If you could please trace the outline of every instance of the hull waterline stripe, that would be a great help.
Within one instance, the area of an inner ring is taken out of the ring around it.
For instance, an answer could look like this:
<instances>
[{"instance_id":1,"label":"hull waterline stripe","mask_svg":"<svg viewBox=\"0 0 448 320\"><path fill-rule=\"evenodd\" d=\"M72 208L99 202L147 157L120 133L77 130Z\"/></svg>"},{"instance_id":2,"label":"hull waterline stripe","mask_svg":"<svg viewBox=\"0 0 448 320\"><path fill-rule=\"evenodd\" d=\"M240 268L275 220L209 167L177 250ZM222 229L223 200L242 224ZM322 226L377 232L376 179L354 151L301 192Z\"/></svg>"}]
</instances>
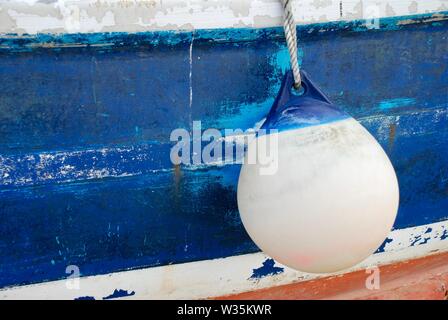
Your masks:
<instances>
[{"instance_id":1,"label":"hull waterline stripe","mask_svg":"<svg viewBox=\"0 0 448 320\"><path fill-rule=\"evenodd\" d=\"M7 288L0 291L0 299L75 299L84 297L102 299L111 295L117 291L119 297L137 299L197 299L221 296L325 277L330 274L315 275L295 271L278 264L272 264L271 259L262 253L255 253L218 259L127 271L81 278L79 280L79 290L74 279L61 280L31 285ZM436 223L392 231L379 252L371 256L356 266L339 274L416 258L436 253L448 251L448 220Z\"/></svg>"}]
</instances>

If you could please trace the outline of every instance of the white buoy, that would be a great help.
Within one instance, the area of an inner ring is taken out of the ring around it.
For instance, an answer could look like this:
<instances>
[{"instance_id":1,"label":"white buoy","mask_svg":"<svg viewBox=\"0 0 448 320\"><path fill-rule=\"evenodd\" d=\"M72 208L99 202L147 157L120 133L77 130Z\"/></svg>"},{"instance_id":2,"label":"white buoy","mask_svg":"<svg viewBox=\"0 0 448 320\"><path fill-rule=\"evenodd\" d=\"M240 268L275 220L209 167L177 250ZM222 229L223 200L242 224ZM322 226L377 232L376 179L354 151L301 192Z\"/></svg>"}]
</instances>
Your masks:
<instances>
[{"instance_id":1,"label":"white buoy","mask_svg":"<svg viewBox=\"0 0 448 320\"><path fill-rule=\"evenodd\" d=\"M398 210L399 190L395 172L385 152L374 138L360 123L337 108L302 74L305 93L301 96L294 96L289 92L293 82L292 75L288 74L283 82L281 91L265 123L262 128L280 130L276 133L260 135L249 143L239 179L237 197L240 214L243 224L253 241L267 254L282 264L301 271L315 273L335 272L355 265L373 253L383 242L392 228ZM258 161L250 165L248 157L251 152L261 155L272 153L274 164L269 172L266 165ZM277 139L278 149L272 150L271 138Z\"/></svg>"}]
</instances>

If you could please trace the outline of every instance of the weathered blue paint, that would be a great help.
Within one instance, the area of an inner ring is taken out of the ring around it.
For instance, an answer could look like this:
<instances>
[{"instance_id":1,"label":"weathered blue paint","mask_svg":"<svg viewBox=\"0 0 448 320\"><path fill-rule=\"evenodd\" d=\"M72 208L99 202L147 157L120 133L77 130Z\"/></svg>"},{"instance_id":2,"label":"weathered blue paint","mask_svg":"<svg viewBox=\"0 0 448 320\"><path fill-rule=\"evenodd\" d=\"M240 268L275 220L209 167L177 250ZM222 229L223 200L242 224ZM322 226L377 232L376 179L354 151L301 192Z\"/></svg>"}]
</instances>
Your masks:
<instances>
[{"instance_id":1,"label":"weathered blue paint","mask_svg":"<svg viewBox=\"0 0 448 320\"><path fill-rule=\"evenodd\" d=\"M242 42L258 40L266 41L267 40L284 39L283 28L264 28L260 29L252 28L212 29L205 29L190 31L166 31L130 33L116 32L99 33L45 34L28 35L6 34L0 35L0 50L10 51L33 51L37 48L43 47L60 49L70 47L83 47L93 46L105 49L109 47L126 47L139 45L150 46L170 46L179 44L185 41L189 41L193 35L196 40L207 43L232 43L237 47ZM441 27L448 14L448 10L442 12L395 17L385 17L379 19L379 26L378 30L372 30L371 25L366 23L366 20L358 20L317 23L298 26L299 35L300 39L314 38L321 35L342 32L367 32L399 30L410 25L426 23L430 27Z\"/></svg>"},{"instance_id":2,"label":"weathered blue paint","mask_svg":"<svg viewBox=\"0 0 448 320\"><path fill-rule=\"evenodd\" d=\"M425 237L422 239L422 237L423 236L417 236L413 241L410 246L413 246L417 244L418 243L419 245L427 243L430 239L430 237ZM422 241L420 240L424 240Z\"/></svg>"},{"instance_id":3,"label":"weathered blue paint","mask_svg":"<svg viewBox=\"0 0 448 320\"><path fill-rule=\"evenodd\" d=\"M98 149L40 152L0 155L0 190L18 186L35 186L40 184L61 183L111 177L122 177L143 174L153 174L171 168L170 153L171 144L154 143L117 147L106 147Z\"/></svg>"},{"instance_id":4,"label":"weathered blue paint","mask_svg":"<svg viewBox=\"0 0 448 320\"><path fill-rule=\"evenodd\" d=\"M321 92L309 78L306 72L301 69L301 92L297 92L293 88L294 81L292 72L287 72L281 85L279 92L273 105L267 116L266 120L260 128L268 132L273 129L279 131L293 130L311 126L325 124L349 118L350 116L339 108L331 103L327 97Z\"/></svg>"},{"instance_id":5,"label":"weathered blue paint","mask_svg":"<svg viewBox=\"0 0 448 320\"><path fill-rule=\"evenodd\" d=\"M266 259L263 263L263 265L259 268L253 269L253 272L250 278L251 279L258 279L271 275L275 275L284 272L284 268L275 266L275 261L272 259Z\"/></svg>"},{"instance_id":6,"label":"weathered blue paint","mask_svg":"<svg viewBox=\"0 0 448 320\"><path fill-rule=\"evenodd\" d=\"M393 98L395 99L384 100L386 101L381 101L379 105L379 108L385 110L383 109L388 109L397 107L401 107L413 105L415 102L415 100L411 98Z\"/></svg>"},{"instance_id":7,"label":"weathered blue paint","mask_svg":"<svg viewBox=\"0 0 448 320\"><path fill-rule=\"evenodd\" d=\"M202 120L202 127L250 129L267 115L280 86L281 78L288 66L288 55L280 27L274 29L202 31L174 33L70 35L56 36L5 37L0 40L0 264L0 287L65 278L66 265L78 265L82 275L102 274L122 270L215 258L258 251L245 232L239 220L235 196L240 165L210 166L173 166L169 160L170 134L174 128L191 128L192 120ZM403 24L409 18L389 19L382 29L365 32L361 24L341 23L299 27L302 65L332 102L357 119L376 137L387 152L397 172L402 199L394 228L409 227L448 219L448 43L447 38L448 22L442 14L436 24L425 17L413 17L413 23ZM412 104L398 102L393 108L381 108L381 103L404 97L414 100Z\"/></svg>"},{"instance_id":8,"label":"weathered blue paint","mask_svg":"<svg viewBox=\"0 0 448 320\"><path fill-rule=\"evenodd\" d=\"M440 240L444 240L448 238L448 232L446 229L440 238Z\"/></svg>"},{"instance_id":9,"label":"weathered blue paint","mask_svg":"<svg viewBox=\"0 0 448 320\"><path fill-rule=\"evenodd\" d=\"M389 238L386 238L379 248L377 249L375 253L377 253L384 252L385 248L385 247L387 244L392 242L393 240Z\"/></svg>"},{"instance_id":10,"label":"weathered blue paint","mask_svg":"<svg viewBox=\"0 0 448 320\"><path fill-rule=\"evenodd\" d=\"M84 296L76 298L73 300L94 300L96 299L92 296Z\"/></svg>"},{"instance_id":11,"label":"weathered blue paint","mask_svg":"<svg viewBox=\"0 0 448 320\"><path fill-rule=\"evenodd\" d=\"M112 299L123 297L131 296L135 295L135 293L134 291L128 292L128 290L119 289L115 289L113 293L111 295L104 297L103 296L103 300L107 300Z\"/></svg>"}]
</instances>

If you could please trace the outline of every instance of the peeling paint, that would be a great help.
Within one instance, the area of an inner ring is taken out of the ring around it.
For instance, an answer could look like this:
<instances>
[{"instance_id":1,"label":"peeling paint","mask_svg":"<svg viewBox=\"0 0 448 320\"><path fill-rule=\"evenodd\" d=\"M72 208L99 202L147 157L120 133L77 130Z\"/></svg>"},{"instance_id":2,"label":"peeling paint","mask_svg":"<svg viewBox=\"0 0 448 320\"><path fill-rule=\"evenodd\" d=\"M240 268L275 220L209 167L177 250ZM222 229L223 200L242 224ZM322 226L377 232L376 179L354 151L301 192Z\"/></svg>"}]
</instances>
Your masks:
<instances>
[{"instance_id":1,"label":"peeling paint","mask_svg":"<svg viewBox=\"0 0 448 320\"><path fill-rule=\"evenodd\" d=\"M65 289L65 280L47 282L33 285L13 287L0 290L0 298L5 299L28 299L38 296L43 296L55 299L78 299L80 292L87 298L110 296L108 292L123 291L128 294L134 292L135 299L201 299L255 290L310 280L316 280L322 277L333 276L339 276L344 273L359 270L363 270L372 266L380 266L396 262L424 256L437 252L443 252L447 250L446 241L448 237L446 221L429 225L392 231L390 237L393 241L389 242L387 252L381 252L373 255L359 265L339 273L318 275L299 272L280 265L276 267L285 269L280 273L272 274L256 279L248 278L247 274L253 271L253 266L263 264L272 259L261 253L248 254L218 259L134 270L80 278L80 284L81 292ZM430 228L434 230L444 230L445 238L435 241L429 241L423 245L408 247L402 245L400 239L414 239L416 232L424 232ZM125 286L133 290L115 290L117 284ZM171 282L169 286L163 286L165 273ZM220 286L215 285L220 282Z\"/></svg>"},{"instance_id":2,"label":"peeling paint","mask_svg":"<svg viewBox=\"0 0 448 320\"><path fill-rule=\"evenodd\" d=\"M438 241L443 240L447 238L448 227L442 223L438 223L430 226L422 226L414 227L408 235L404 236L389 236L376 252L391 252L391 250L401 250L407 247L412 247L416 246L432 244Z\"/></svg>"},{"instance_id":3,"label":"peeling paint","mask_svg":"<svg viewBox=\"0 0 448 320\"><path fill-rule=\"evenodd\" d=\"M94 300L96 299L92 296L80 296L82 297L78 297L73 300Z\"/></svg>"},{"instance_id":4,"label":"peeling paint","mask_svg":"<svg viewBox=\"0 0 448 320\"><path fill-rule=\"evenodd\" d=\"M250 279L258 279L271 275L275 275L284 272L284 268L275 266L275 261L272 259L266 259L261 267L254 269Z\"/></svg>"},{"instance_id":5,"label":"peeling paint","mask_svg":"<svg viewBox=\"0 0 448 320\"><path fill-rule=\"evenodd\" d=\"M393 99L385 100L380 102L379 107L379 108L383 110L399 107L403 107L412 105L416 102L414 98L395 98Z\"/></svg>"},{"instance_id":6,"label":"peeling paint","mask_svg":"<svg viewBox=\"0 0 448 320\"><path fill-rule=\"evenodd\" d=\"M128 290L119 289L115 289L113 293L105 297L103 297L103 300L106 300L119 298L131 296L135 295L135 291L128 292Z\"/></svg>"},{"instance_id":7,"label":"peeling paint","mask_svg":"<svg viewBox=\"0 0 448 320\"><path fill-rule=\"evenodd\" d=\"M288 59L281 28L265 29L230 29L193 31L184 33L170 32L132 34L46 35L4 38L2 44L16 49L26 43L31 47L17 54L9 48L2 51L2 72L10 78L2 84L0 183L1 209L4 247L1 268L4 285L18 284L17 279L30 279L30 271L38 267L46 272L34 274L31 282L62 279L64 259L86 263L85 276L146 266L154 266L153 282L159 284L160 274L156 266L179 263L165 273L166 286L155 286L142 293L137 284L123 286L148 297L164 295L182 296L183 290L177 286L185 280L187 289L196 285L206 297L204 288L233 272L231 264L203 286L198 285L198 275L190 279L179 279L176 271L183 262L202 260L213 265L212 258L254 252L255 248L241 228L234 199L239 166L225 164L218 169L210 165L188 169L173 168L169 161L166 126L188 123L192 116L200 118L209 126L248 128L262 119L269 109L278 86L277 79L288 66ZM446 79L441 60L445 51L446 21L437 25L425 24L422 17L411 17L412 24L393 29L404 18L381 21L384 32L357 32L357 22L301 26L303 65L332 97L365 125L385 147L393 142L392 159L402 182L402 203L395 230L381 249L387 258L402 259L403 252L411 252L408 257L446 248L446 220L446 198L447 191L446 142L448 112L444 91ZM252 288L283 279L296 280L304 276L286 270L272 277L268 275L254 281L247 276L268 258L264 257L242 266L240 286ZM106 291L86 290L69 294L105 297L123 284L104 281ZM414 52L397 64L391 64L398 43ZM408 77L407 69L400 73L401 64L419 72L422 77ZM221 71L218 85L207 77L214 70ZM413 97L413 104L394 101L395 97ZM19 271L10 261L18 254L22 267ZM172 210L174 197L186 205ZM153 74L170 75L159 81ZM156 100L164 96L177 97L171 100ZM70 89L58 91L62 82ZM424 84L432 89L426 92L420 89ZM21 88L21 96L10 88ZM413 227L434 222L431 226ZM150 106L140 104L151 100ZM34 257L28 252L40 252ZM148 131L157 135L145 136ZM394 76L377 77L390 73Z\"/></svg>"},{"instance_id":8,"label":"peeling paint","mask_svg":"<svg viewBox=\"0 0 448 320\"><path fill-rule=\"evenodd\" d=\"M282 11L280 1L274 0L253 0L235 1L213 0L209 1L199 0L192 0L187 3L180 0L165 1L147 0L126 1L112 0L55 1L51 0L40 1L32 0L8 1L2 0L0 14L0 33L32 34L43 33L132 32L174 30L186 30L228 28L257 28L282 26ZM305 24L321 22L338 21L342 18L346 19L364 19L363 7L370 5L371 0L360 0L356 2L342 0L309 0L292 3L296 19L299 24ZM381 0L376 2L383 8L382 17L402 16L412 14L446 11L446 3L442 0L425 1L423 5L416 5L415 0L402 0L398 2L390 0Z\"/></svg>"},{"instance_id":9,"label":"peeling paint","mask_svg":"<svg viewBox=\"0 0 448 320\"><path fill-rule=\"evenodd\" d=\"M390 238L386 238L381 246L377 249L376 253L384 252L384 250L387 244L391 243L394 240Z\"/></svg>"},{"instance_id":10,"label":"peeling paint","mask_svg":"<svg viewBox=\"0 0 448 320\"><path fill-rule=\"evenodd\" d=\"M443 233L440 237L440 240L444 240L448 238L448 229L445 229Z\"/></svg>"}]
</instances>

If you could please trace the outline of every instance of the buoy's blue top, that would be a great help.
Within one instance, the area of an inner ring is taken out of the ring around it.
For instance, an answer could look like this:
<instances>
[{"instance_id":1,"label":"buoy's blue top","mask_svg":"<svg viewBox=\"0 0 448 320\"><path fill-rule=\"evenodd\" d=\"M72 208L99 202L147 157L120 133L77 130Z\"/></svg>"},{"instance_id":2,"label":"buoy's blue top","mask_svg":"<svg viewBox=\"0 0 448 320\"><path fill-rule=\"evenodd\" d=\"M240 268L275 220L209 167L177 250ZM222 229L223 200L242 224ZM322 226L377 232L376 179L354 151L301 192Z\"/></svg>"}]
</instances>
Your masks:
<instances>
[{"instance_id":1,"label":"buoy's blue top","mask_svg":"<svg viewBox=\"0 0 448 320\"><path fill-rule=\"evenodd\" d=\"M267 131L274 129L281 131L296 129L310 126L319 125L344 119L351 117L335 105L330 102L329 100L313 83L309 78L306 72L301 71L302 87L297 92L293 87L294 82L292 72L290 71L285 74L280 90L266 119L261 128Z\"/></svg>"}]
</instances>

